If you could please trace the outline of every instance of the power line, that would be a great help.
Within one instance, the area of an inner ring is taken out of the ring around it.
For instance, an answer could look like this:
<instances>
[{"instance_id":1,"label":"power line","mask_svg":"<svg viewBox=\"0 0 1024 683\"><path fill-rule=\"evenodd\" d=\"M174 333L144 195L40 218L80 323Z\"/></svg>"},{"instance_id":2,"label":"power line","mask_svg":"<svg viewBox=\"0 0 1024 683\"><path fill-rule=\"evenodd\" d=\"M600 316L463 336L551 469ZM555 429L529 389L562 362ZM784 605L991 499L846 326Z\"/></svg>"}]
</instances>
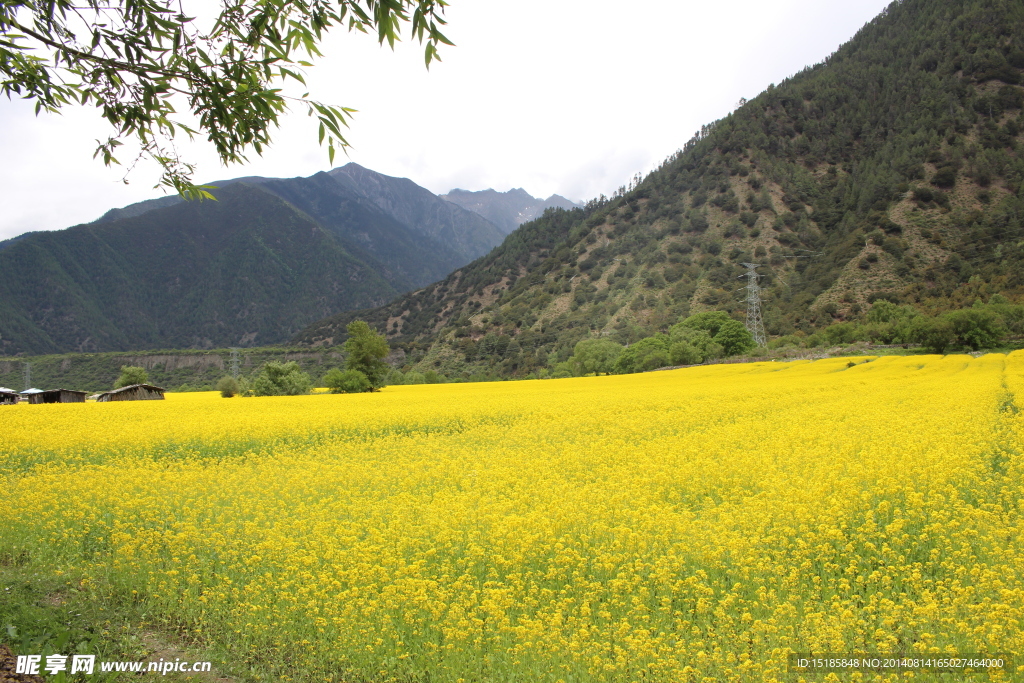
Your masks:
<instances>
[{"instance_id":1,"label":"power line","mask_svg":"<svg viewBox=\"0 0 1024 683\"><path fill-rule=\"evenodd\" d=\"M747 270L746 274L739 276L748 278L747 287L747 304L746 327L751 333L757 346L762 347L766 346L766 335L762 317L761 308L760 287L758 283L759 274L754 270L761 264L741 263Z\"/></svg>"}]
</instances>

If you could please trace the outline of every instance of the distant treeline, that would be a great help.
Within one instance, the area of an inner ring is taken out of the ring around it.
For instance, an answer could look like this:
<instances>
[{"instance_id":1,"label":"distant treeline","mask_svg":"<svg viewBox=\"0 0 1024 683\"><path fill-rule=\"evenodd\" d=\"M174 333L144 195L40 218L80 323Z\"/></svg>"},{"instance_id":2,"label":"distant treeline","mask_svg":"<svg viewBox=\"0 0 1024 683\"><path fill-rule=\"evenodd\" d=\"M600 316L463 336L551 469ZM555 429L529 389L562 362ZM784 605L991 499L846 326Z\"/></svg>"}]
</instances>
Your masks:
<instances>
[{"instance_id":1,"label":"distant treeline","mask_svg":"<svg viewBox=\"0 0 1024 683\"><path fill-rule=\"evenodd\" d=\"M840 347L860 342L878 345L902 345L919 352L935 353L980 351L1001 349L1013 339L1024 335L1024 305L1010 303L1004 296L996 294L987 303L977 300L972 307L929 315L910 305L901 305L882 299L875 301L861 321L836 323L810 335L792 334L770 340L766 348L756 348L752 336L741 323L722 311L700 313L689 317L670 328L667 334L657 334L625 347L609 339L592 338L578 342L572 356L537 375L563 377L607 373L634 373L675 365L690 365L711 362L742 354L761 355L790 347L805 348Z\"/></svg>"},{"instance_id":2,"label":"distant treeline","mask_svg":"<svg viewBox=\"0 0 1024 683\"><path fill-rule=\"evenodd\" d=\"M92 391L109 390L120 375L122 365L141 367L147 371L150 382L173 391L213 390L220 378L231 372L231 349L213 350L171 350L138 352L76 353L0 358L0 385L19 390L24 389L24 364L31 365L31 385L42 389L65 388ZM340 349L319 350L306 348L261 347L239 349L239 374L243 377L254 375L268 362L295 362L311 376L319 378L331 367L337 366L343 357Z\"/></svg>"}]
</instances>

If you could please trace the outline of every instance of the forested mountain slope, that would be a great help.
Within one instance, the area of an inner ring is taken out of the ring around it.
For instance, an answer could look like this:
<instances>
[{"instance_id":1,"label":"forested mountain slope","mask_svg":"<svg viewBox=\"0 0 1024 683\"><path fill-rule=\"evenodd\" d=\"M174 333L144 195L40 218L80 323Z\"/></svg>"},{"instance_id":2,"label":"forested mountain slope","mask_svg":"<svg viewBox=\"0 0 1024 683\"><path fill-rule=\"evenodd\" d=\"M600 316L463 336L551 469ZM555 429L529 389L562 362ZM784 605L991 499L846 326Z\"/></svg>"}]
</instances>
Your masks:
<instances>
[{"instance_id":1,"label":"forested mountain slope","mask_svg":"<svg viewBox=\"0 0 1024 683\"><path fill-rule=\"evenodd\" d=\"M346 309L385 301L399 293L371 265L347 252L336 238L285 201L255 186L240 183L218 190L220 202L184 202L136 217L85 225L58 232L40 232L0 251L0 341L5 355L20 351L110 350L241 345L282 341L316 317Z\"/></svg>"},{"instance_id":2,"label":"forested mountain slope","mask_svg":"<svg viewBox=\"0 0 1024 683\"><path fill-rule=\"evenodd\" d=\"M295 340L306 344L332 344L344 339L344 324L355 316L370 320L396 343L447 372L481 366L517 376L570 353L575 341L599 334L627 344L662 329L686 315L702 310L725 309L742 319L741 262L758 263L765 292L764 316L770 335L811 332L837 320L856 319L880 296L931 311L960 306L996 293L1021 301L1024 236L1022 76L1024 65L1024 4L997 0L907 0L895 3L823 62L767 89L725 118L705 127L656 171L617 194L572 211L553 210L514 232L499 249L428 287L377 309L338 316L308 327Z\"/></svg>"},{"instance_id":3,"label":"forested mountain slope","mask_svg":"<svg viewBox=\"0 0 1024 683\"><path fill-rule=\"evenodd\" d=\"M395 240L394 230L389 228L387 236L377 235L372 229L360 228L360 221L397 224L409 231L413 241L428 248L417 260L425 263L403 265L399 270L412 265L428 269L429 275L419 274L412 277L419 286L446 276L452 269L484 254L501 242L507 231L502 231L481 215L440 198L407 178L392 177L350 163L325 173L321 172L307 178L270 178L253 176L210 182L216 189L240 182L264 186L325 223L336 232L360 236L377 258L403 260L381 248ZM174 195L144 201L106 212L97 222L140 216L149 211L183 202L181 197ZM383 214L388 218L382 222L379 214ZM407 242L408 236L399 239Z\"/></svg>"},{"instance_id":4,"label":"forested mountain slope","mask_svg":"<svg viewBox=\"0 0 1024 683\"><path fill-rule=\"evenodd\" d=\"M432 283L499 244L503 234L483 218L440 199L410 181L390 178L362 168L358 180L321 173L308 178L276 179L253 177L220 182L212 192L219 201L185 202L176 197L151 200L108 212L100 221L62 231L31 233L0 244L0 354L171 348L201 348L281 343L312 321L345 310L381 304L406 291ZM373 187L394 181L389 204L384 207L374 200Z\"/></svg>"},{"instance_id":5,"label":"forested mountain slope","mask_svg":"<svg viewBox=\"0 0 1024 683\"><path fill-rule=\"evenodd\" d=\"M350 163L330 171L328 175L362 198L405 225L453 251L462 265L488 252L502 241L506 233L480 215L444 200L406 178L391 177L365 168L355 163ZM452 271L448 269L433 279L438 279Z\"/></svg>"},{"instance_id":6,"label":"forested mountain slope","mask_svg":"<svg viewBox=\"0 0 1024 683\"><path fill-rule=\"evenodd\" d=\"M481 245L478 251L466 251L437 240L364 199L326 173L319 173L308 178L284 179L264 179L259 187L276 195L308 215L338 240L348 252L371 265L400 293L435 281L460 265L472 260L491 248Z\"/></svg>"}]
</instances>

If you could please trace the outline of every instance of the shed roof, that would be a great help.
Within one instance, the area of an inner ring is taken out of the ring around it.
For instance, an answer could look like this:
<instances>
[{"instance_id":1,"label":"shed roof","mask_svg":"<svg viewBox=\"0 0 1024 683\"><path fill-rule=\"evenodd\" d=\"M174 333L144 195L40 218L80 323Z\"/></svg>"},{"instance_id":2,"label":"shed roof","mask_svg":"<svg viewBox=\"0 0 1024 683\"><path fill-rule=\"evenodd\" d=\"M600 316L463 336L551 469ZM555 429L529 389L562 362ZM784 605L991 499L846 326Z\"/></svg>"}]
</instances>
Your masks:
<instances>
[{"instance_id":1,"label":"shed roof","mask_svg":"<svg viewBox=\"0 0 1024 683\"><path fill-rule=\"evenodd\" d=\"M138 388L144 388L153 391L165 392L164 388L149 384L135 384L118 388L104 393L114 394Z\"/></svg>"}]
</instances>

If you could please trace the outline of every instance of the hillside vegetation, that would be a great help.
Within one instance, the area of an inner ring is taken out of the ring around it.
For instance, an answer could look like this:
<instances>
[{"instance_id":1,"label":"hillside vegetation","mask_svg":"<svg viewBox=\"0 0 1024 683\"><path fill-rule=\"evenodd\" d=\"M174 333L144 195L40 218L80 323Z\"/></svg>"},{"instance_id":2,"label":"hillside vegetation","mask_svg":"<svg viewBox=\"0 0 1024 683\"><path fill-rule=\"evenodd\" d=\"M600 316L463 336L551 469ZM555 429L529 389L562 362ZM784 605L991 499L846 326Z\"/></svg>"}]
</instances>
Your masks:
<instances>
[{"instance_id":1,"label":"hillside vegetation","mask_svg":"<svg viewBox=\"0 0 1024 683\"><path fill-rule=\"evenodd\" d=\"M910 305L927 314L965 307L998 293L1011 303L1024 299L1021 262L1024 255L1022 130L1024 47L1024 5L992 0L905 0L892 5L826 60L761 93L726 117L705 127L657 170L615 194L574 210L553 210L514 231L498 249L436 283L379 308L343 314L310 326L295 338L296 343L331 346L344 339L344 324L357 317L368 320L425 365L451 372L489 368L517 376L568 358L580 339L605 336L624 345L661 332L695 312L723 309L742 320L741 262L758 263L764 289L764 319L770 337L807 337L837 322L862 320L877 299Z\"/></svg>"}]
</instances>

